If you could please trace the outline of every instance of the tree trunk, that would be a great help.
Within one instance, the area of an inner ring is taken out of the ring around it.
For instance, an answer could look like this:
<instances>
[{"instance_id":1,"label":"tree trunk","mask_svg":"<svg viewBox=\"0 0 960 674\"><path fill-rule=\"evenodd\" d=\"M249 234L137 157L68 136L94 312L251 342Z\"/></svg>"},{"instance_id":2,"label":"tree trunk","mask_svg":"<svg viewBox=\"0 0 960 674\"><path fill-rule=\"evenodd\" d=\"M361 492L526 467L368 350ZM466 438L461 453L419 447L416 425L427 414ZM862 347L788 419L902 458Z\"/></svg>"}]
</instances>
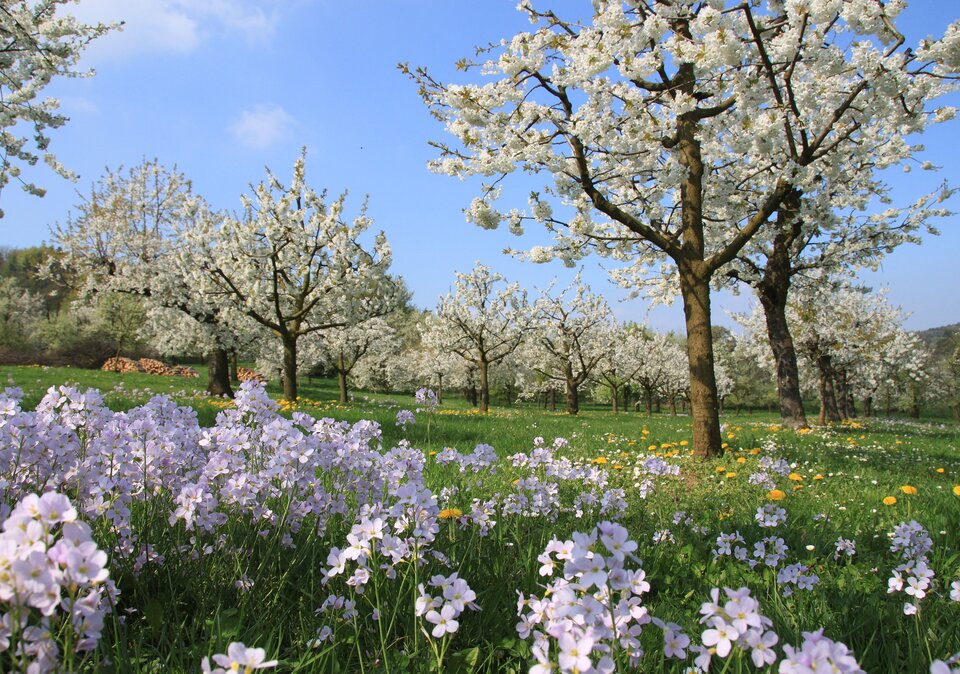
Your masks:
<instances>
[{"instance_id":1,"label":"tree trunk","mask_svg":"<svg viewBox=\"0 0 960 674\"><path fill-rule=\"evenodd\" d=\"M488 413L489 409L489 386L488 371L489 365L485 359L481 358L479 362L480 394L480 413Z\"/></svg>"},{"instance_id":2,"label":"tree trunk","mask_svg":"<svg viewBox=\"0 0 960 674\"><path fill-rule=\"evenodd\" d=\"M710 295L709 276L681 266L680 271L680 281L687 335L687 350L690 379L690 397L693 433L693 452L704 457L722 455L721 439L710 314Z\"/></svg>"},{"instance_id":3,"label":"tree trunk","mask_svg":"<svg viewBox=\"0 0 960 674\"><path fill-rule=\"evenodd\" d=\"M827 421L836 422L842 421L837 404L833 383L833 369L831 363L831 357L828 355L819 355L816 360L819 377L819 387L821 402L821 410L819 423L822 425Z\"/></svg>"},{"instance_id":4,"label":"tree trunk","mask_svg":"<svg viewBox=\"0 0 960 674\"><path fill-rule=\"evenodd\" d=\"M651 388L647 387L644 392L644 396L646 412L648 417L652 417L653 413L653 393Z\"/></svg>"},{"instance_id":5,"label":"tree trunk","mask_svg":"<svg viewBox=\"0 0 960 674\"><path fill-rule=\"evenodd\" d=\"M339 403L348 403L348 391L347 372L344 366L342 357L338 359L337 369L339 392Z\"/></svg>"},{"instance_id":6,"label":"tree trunk","mask_svg":"<svg viewBox=\"0 0 960 674\"><path fill-rule=\"evenodd\" d=\"M283 395L286 400L291 402L297 400L297 338L293 336L282 336L283 348L283 367L282 371L283 381Z\"/></svg>"},{"instance_id":7,"label":"tree trunk","mask_svg":"<svg viewBox=\"0 0 960 674\"><path fill-rule=\"evenodd\" d=\"M568 415L577 415L579 411L579 405L578 388L575 381L571 378L567 378L565 395L566 411Z\"/></svg>"},{"instance_id":8,"label":"tree trunk","mask_svg":"<svg viewBox=\"0 0 960 674\"><path fill-rule=\"evenodd\" d=\"M231 381L235 381L239 382L238 373L238 354L236 350L232 350L229 355L229 378Z\"/></svg>"},{"instance_id":9,"label":"tree trunk","mask_svg":"<svg viewBox=\"0 0 960 674\"><path fill-rule=\"evenodd\" d=\"M624 412L629 412L631 400L631 388L628 384L623 387L623 408Z\"/></svg>"},{"instance_id":10,"label":"tree trunk","mask_svg":"<svg viewBox=\"0 0 960 674\"><path fill-rule=\"evenodd\" d=\"M220 396L235 397L231 387L229 374L228 355L225 349L217 348L210 352L207 356L208 378L206 391L211 395Z\"/></svg>"},{"instance_id":11,"label":"tree trunk","mask_svg":"<svg viewBox=\"0 0 960 674\"><path fill-rule=\"evenodd\" d=\"M921 398L917 386L913 385L911 388L911 397L910 416L915 419L919 419L921 415Z\"/></svg>"},{"instance_id":12,"label":"tree trunk","mask_svg":"<svg viewBox=\"0 0 960 674\"><path fill-rule=\"evenodd\" d=\"M550 408L552 411L556 411L556 389L552 388L550 390Z\"/></svg>"},{"instance_id":13,"label":"tree trunk","mask_svg":"<svg viewBox=\"0 0 960 674\"><path fill-rule=\"evenodd\" d=\"M786 316L787 289L762 286L758 288L760 301L764 311L768 338L775 362L777 387L781 418L784 425L796 429L809 427L804 410L801 396L799 371L796 351ZM785 283L789 283L789 278L784 274Z\"/></svg>"},{"instance_id":14,"label":"tree trunk","mask_svg":"<svg viewBox=\"0 0 960 674\"><path fill-rule=\"evenodd\" d=\"M612 410L613 414L618 414L619 410L618 406L619 404L619 387L611 385L611 396Z\"/></svg>"},{"instance_id":15,"label":"tree trunk","mask_svg":"<svg viewBox=\"0 0 960 674\"><path fill-rule=\"evenodd\" d=\"M676 396L670 396L669 401L671 409L671 416L677 416L677 411Z\"/></svg>"},{"instance_id":16,"label":"tree trunk","mask_svg":"<svg viewBox=\"0 0 960 674\"><path fill-rule=\"evenodd\" d=\"M873 414L873 396L871 395L866 397L865 397L863 402L864 408L864 416L867 418L871 418Z\"/></svg>"},{"instance_id":17,"label":"tree trunk","mask_svg":"<svg viewBox=\"0 0 960 674\"><path fill-rule=\"evenodd\" d=\"M436 393L437 397L437 404L442 406L443 402L443 374L439 372L437 377L438 381L438 385Z\"/></svg>"},{"instance_id":18,"label":"tree trunk","mask_svg":"<svg viewBox=\"0 0 960 674\"><path fill-rule=\"evenodd\" d=\"M842 419L848 419L853 417L849 408L849 393L847 383L846 371L844 367L834 368L834 387L838 410Z\"/></svg>"}]
</instances>

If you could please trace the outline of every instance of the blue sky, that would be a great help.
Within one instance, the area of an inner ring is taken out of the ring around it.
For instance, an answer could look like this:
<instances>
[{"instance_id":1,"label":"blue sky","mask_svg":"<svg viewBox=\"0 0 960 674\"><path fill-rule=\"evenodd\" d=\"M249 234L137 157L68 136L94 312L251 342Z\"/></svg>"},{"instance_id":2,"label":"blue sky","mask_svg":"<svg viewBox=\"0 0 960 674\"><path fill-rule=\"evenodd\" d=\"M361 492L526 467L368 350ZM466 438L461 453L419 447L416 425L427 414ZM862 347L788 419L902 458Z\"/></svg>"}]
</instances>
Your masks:
<instances>
[{"instance_id":1,"label":"blue sky","mask_svg":"<svg viewBox=\"0 0 960 674\"><path fill-rule=\"evenodd\" d=\"M216 208L239 210L239 196L263 178L266 165L282 178L288 175L302 145L308 148L307 174L311 185L337 194L348 188L347 216L353 216L369 194L369 213L394 247L394 271L406 278L418 306L429 307L452 285L455 270L467 270L479 259L529 288L546 285L555 275L564 284L572 274L561 266L521 263L501 254L503 248L545 243L545 234L532 229L520 242L504 229L490 232L465 222L461 211L476 194L477 183L431 174L424 165L434 154L427 140L444 140L444 132L418 98L415 85L395 69L398 62L427 66L439 79L458 81L453 64L480 46L530 27L513 0L369 0L362 2L327 0L82 0L75 10L84 20L126 20L125 30L103 37L89 49L80 65L97 69L95 77L54 82L46 92L60 99L69 124L52 132L51 149L63 164L81 175L74 185L39 167L29 175L49 191L42 200L23 194L12 184L1 195L5 216L0 222L0 246L34 246L49 237L49 225L63 219L105 167L131 166L151 157L178 168L193 180L194 189ZM890 286L889 299L913 314L906 325L913 330L960 321L960 230L957 217L939 223L942 235L919 246L903 246L886 260L880 272L863 276L873 286ZM960 186L960 118L927 134L925 158L944 168L937 176L921 171L890 177L898 201L909 202L944 179ZM607 282L598 257L586 260L584 274L595 290L607 295L620 318L643 321L660 330L683 330L680 306L650 310L644 301L617 302L626 293ZM937 0L912 0L899 25L912 43L925 35L940 35L947 24L960 15L960 3ZM724 310L744 310L748 300L719 294L713 307L716 322L730 325Z\"/></svg>"}]
</instances>

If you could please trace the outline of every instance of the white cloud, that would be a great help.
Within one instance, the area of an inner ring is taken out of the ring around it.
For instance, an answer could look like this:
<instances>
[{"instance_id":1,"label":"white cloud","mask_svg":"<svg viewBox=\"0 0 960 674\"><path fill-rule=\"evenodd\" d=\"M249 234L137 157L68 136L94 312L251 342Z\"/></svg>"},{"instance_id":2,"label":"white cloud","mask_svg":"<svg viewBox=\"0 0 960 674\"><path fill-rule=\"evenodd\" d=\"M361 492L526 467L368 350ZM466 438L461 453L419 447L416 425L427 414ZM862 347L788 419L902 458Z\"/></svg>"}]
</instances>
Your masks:
<instances>
[{"instance_id":1,"label":"white cloud","mask_svg":"<svg viewBox=\"0 0 960 674\"><path fill-rule=\"evenodd\" d=\"M230 130L234 137L242 144L255 149L263 149L271 146L289 137L295 120L281 107L277 105L257 105L250 109L244 110L236 121L230 126Z\"/></svg>"},{"instance_id":2,"label":"white cloud","mask_svg":"<svg viewBox=\"0 0 960 674\"><path fill-rule=\"evenodd\" d=\"M84 23L111 23L124 21L123 29L98 39L90 46L89 53L93 61L148 52L186 53L193 50L206 40L216 37L232 37L239 35L248 43L259 44L270 40L274 35L283 4L277 0L85 0L69 10Z\"/></svg>"}]
</instances>

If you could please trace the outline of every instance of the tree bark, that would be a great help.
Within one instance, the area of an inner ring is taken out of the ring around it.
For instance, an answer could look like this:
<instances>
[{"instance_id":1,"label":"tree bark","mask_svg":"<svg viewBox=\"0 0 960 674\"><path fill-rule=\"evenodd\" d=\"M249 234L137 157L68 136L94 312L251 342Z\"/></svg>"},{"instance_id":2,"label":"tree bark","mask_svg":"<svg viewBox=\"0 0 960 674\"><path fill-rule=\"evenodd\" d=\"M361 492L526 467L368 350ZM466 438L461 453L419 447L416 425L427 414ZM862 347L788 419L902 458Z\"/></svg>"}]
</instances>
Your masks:
<instances>
[{"instance_id":1,"label":"tree bark","mask_svg":"<svg viewBox=\"0 0 960 674\"><path fill-rule=\"evenodd\" d=\"M619 414L619 387L611 385L611 396L612 410L613 414Z\"/></svg>"},{"instance_id":2,"label":"tree bark","mask_svg":"<svg viewBox=\"0 0 960 674\"><path fill-rule=\"evenodd\" d=\"M488 372L489 364L483 357L478 362L480 385L480 413L488 413L489 409L489 385Z\"/></svg>"},{"instance_id":3,"label":"tree bark","mask_svg":"<svg viewBox=\"0 0 960 674\"><path fill-rule=\"evenodd\" d=\"M849 407L849 393L845 368L841 367L838 368L834 367L834 387L838 410L842 419L849 419L853 416Z\"/></svg>"},{"instance_id":4,"label":"tree bark","mask_svg":"<svg viewBox=\"0 0 960 674\"><path fill-rule=\"evenodd\" d=\"M800 378L796 351L786 316L787 287L774 287L772 280L769 285L763 284L758 288L760 302L763 307L769 343L774 357L780 413L783 424L794 429L809 427L803 406L800 388ZM782 275L786 280L782 283L788 287L788 276Z\"/></svg>"},{"instance_id":5,"label":"tree bark","mask_svg":"<svg viewBox=\"0 0 960 674\"><path fill-rule=\"evenodd\" d=\"M550 390L550 409L555 412L556 409L556 389L552 388Z\"/></svg>"},{"instance_id":6,"label":"tree bark","mask_svg":"<svg viewBox=\"0 0 960 674\"><path fill-rule=\"evenodd\" d=\"M873 415L873 395L865 397L863 402L864 406L864 416L867 418L871 418Z\"/></svg>"},{"instance_id":7,"label":"tree bark","mask_svg":"<svg viewBox=\"0 0 960 674\"><path fill-rule=\"evenodd\" d=\"M220 348L216 348L207 355L208 374L208 378L206 391L211 395L220 396L235 397L230 383L228 357L227 350Z\"/></svg>"},{"instance_id":8,"label":"tree bark","mask_svg":"<svg viewBox=\"0 0 960 674\"><path fill-rule=\"evenodd\" d=\"M687 350L690 379L690 397L693 433L693 452L704 457L722 455L719 413L715 373L710 311L710 298L709 275L683 265L679 269L687 338Z\"/></svg>"},{"instance_id":9,"label":"tree bark","mask_svg":"<svg viewBox=\"0 0 960 674\"><path fill-rule=\"evenodd\" d=\"M229 354L229 377L230 381L234 381L239 382L238 373L238 354L236 350L232 350Z\"/></svg>"},{"instance_id":10,"label":"tree bark","mask_svg":"<svg viewBox=\"0 0 960 674\"><path fill-rule=\"evenodd\" d=\"M565 401L567 414L572 415L577 415L579 412L579 400L577 386L573 380L569 379L566 382Z\"/></svg>"},{"instance_id":11,"label":"tree bark","mask_svg":"<svg viewBox=\"0 0 960 674\"><path fill-rule=\"evenodd\" d=\"M297 337L290 335L282 335L283 351L283 366L282 370L283 382L283 392L284 398L288 401L295 401L298 395L297 376Z\"/></svg>"},{"instance_id":12,"label":"tree bark","mask_svg":"<svg viewBox=\"0 0 960 674\"><path fill-rule=\"evenodd\" d=\"M338 368L337 373L338 371L339 400L340 403L348 403L348 396L347 373L344 369Z\"/></svg>"},{"instance_id":13,"label":"tree bark","mask_svg":"<svg viewBox=\"0 0 960 674\"><path fill-rule=\"evenodd\" d=\"M436 393L437 397L437 404L442 406L443 402L443 374L438 372L438 385Z\"/></svg>"},{"instance_id":14,"label":"tree bark","mask_svg":"<svg viewBox=\"0 0 960 674\"><path fill-rule=\"evenodd\" d=\"M671 409L671 416L677 416L677 412L676 396L670 396L669 401Z\"/></svg>"},{"instance_id":15,"label":"tree bark","mask_svg":"<svg viewBox=\"0 0 960 674\"><path fill-rule=\"evenodd\" d=\"M819 422L822 426L826 421L837 422L842 421L837 404L833 383L833 369L831 363L831 357L828 355L819 355L816 360L819 377L819 387L821 402L821 409Z\"/></svg>"},{"instance_id":16,"label":"tree bark","mask_svg":"<svg viewBox=\"0 0 960 674\"><path fill-rule=\"evenodd\" d=\"M644 394L644 399L647 417L652 417L653 413L653 393L651 387L645 387Z\"/></svg>"}]
</instances>

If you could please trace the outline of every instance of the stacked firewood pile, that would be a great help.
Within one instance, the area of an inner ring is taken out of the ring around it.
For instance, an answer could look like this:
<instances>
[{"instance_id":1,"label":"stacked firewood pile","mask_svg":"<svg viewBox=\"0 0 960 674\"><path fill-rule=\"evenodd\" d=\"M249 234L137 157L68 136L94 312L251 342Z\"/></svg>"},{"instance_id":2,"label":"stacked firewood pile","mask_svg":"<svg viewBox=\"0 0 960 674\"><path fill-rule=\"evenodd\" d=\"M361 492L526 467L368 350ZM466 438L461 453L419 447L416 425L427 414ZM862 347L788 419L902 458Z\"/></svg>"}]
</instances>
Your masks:
<instances>
[{"instance_id":1,"label":"stacked firewood pile","mask_svg":"<svg viewBox=\"0 0 960 674\"><path fill-rule=\"evenodd\" d=\"M249 368L241 367L237 367L237 379L242 382L247 381L254 381L265 384L267 383L266 377L256 371Z\"/></svg>"},{"instance_id":2,"label":"stacked firewood pile","mask_svg":"<svg viewBox=\"0 0 960 674\"><path fill-rule=\"evenodd\" d=\"M124 357L112 357L105 362L101 368L101 370L122 373L145 373L166 376L199 377L198 373L194 369L183 366L169 366L155 359L143 358L136 360Z\"/></svg>"}]
</instances>

